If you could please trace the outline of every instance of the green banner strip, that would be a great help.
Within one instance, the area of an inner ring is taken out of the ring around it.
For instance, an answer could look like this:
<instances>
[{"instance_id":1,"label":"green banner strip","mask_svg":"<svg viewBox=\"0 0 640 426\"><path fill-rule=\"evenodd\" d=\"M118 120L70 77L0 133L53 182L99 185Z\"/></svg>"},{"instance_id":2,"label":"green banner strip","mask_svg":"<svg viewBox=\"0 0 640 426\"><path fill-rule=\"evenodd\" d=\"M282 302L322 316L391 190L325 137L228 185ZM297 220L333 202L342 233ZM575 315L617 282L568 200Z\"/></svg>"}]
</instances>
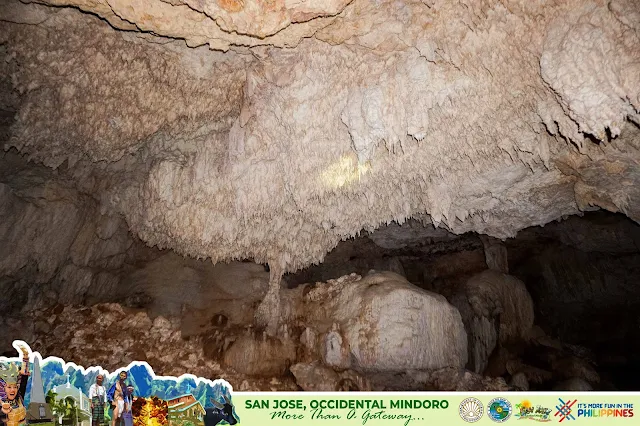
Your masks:
<instances>
[{"instance_id":1,"label":"green banner strip","mask_svg":"<svg viewBox=\"0 0 640 426\"><path fill-rule=\"evenodd\" d=\"M528 420L535 423L525 423L532 426L536 423L560 423L569 425L586 423L602 425L633 425L640 424L635 408L640 402L640 393L526 393L518 392L497 394L489 393L326 393L261 393L233 392L233 403L241 425L293 425L297 426L318 425L343 425L392 426L423 425L467 425L472 424L485 425Z\"/></svg>"}]
</instances>

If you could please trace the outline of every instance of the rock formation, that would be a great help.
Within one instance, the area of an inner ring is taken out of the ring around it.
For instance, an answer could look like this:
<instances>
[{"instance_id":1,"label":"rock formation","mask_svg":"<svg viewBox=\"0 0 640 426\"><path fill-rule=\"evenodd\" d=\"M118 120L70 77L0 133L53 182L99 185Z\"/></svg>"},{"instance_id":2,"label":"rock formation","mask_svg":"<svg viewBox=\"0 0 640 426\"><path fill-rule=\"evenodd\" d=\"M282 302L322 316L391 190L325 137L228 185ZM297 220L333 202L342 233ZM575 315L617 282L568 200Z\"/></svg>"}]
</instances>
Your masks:
<instances>
[{"instance_id":1,"label":"rock formation","mask_svg":"<svg viewBox=\"0 0 640 426\"><path fill-rule=\"evenodd\" d=\"M467 338L459 312L440 295L426 291L414 286L398 275L388 272L371 274L363 278L354 274L321 284L302 287L303 297L289 297L293 302L290 317L294 322L302 321L306 328L311 328L311 351L316 351L326 366L368 372L418 370L434 370L450 367L461 368L467 363Z\"/></svg>"},{"instance_id":2,"label":"rock formation","mask_svg":"<svg viewBox=\"0 0 640 426\"><path fill-rule=\"evenodd\" d=\"M514 277L492 270L487 270L470 278L460 290L460 294L455 295L452 301L459 310L465 323L469 339L469 359L473 372L483 373L489 361L489 357L494 351L498 345L507 345L514 342L527 340L529 333L534 323L534 311L533 302L523 282Z\"/></svg>"},{"instance_id":3,"label":"rock formation","mask_svg":"<svg viewBox=\"0 0 640 426\"><path fill-rule=\"evenodd\" d=\"M513 236L518 230L596 206L638 218L636 199L638 120L638 37L627 17L638 9L634 1L613 1L609 7L597 2L570 1L559 5L488 2L337 2L318 8L280 6L253 23L247 16L259 2L242 2L243 9L199 11L197 7L155 1L69 4L94 13L125 32L118 32L93 16L68 8L57 9L5 0L2 13L6 59L1 72L19 94L8 144L53 168L66 161L85 173L99 174L105 187L95 182L95 193L102 193L105 207L124 214L132 230L148 243L214 261L245 257L282 264L286 273L319 261L342 239L386 222L424 214L436 225L442 224L457 233L472 230L501 238ZM162 36L193 40L193 30L202 34L191 46L219 40L239 48L226 53L190 48ZM295 49L281 49L266 36L284 38ZM248 50L246 36L270 47ZM226 35L215 36L204 27L215 24Z\"/></svg>"},{"instance_id":4,"label":"rock formation","mask_svg":"<svg viewBox=\"0 0 640 426\"><path fill-rule=\"evenodd\" d=\"M178 374L189 372L228 379L237 389L250 390L475 390L572 389L577 386L610 389L612 377L601 367L624 366L633 359L633 352L627 352L629 362L610 351L597 355L592 349L559 341L532 324L531 299L522 282L493 270L472 274L468 279L464 269L450 276L454 291L441 287L452 305L443 296L420 288L395 273L373 271L363 277L353 274L324 282L308 283L280 289L281 324L274 337L252 326L255 312L268 289L269 273L261 266L247 261L213 265L209 262L186 259L171 252L146 252L133 243L127 252L138 264L126 259L124 268L106 271L121 279L108 297L118 303L91 305L97 286L69 288L70 284L49 287L50 301L41 295L38 304L29 303L9 309L0 320L3 347L9 347L12 339L24 339L44 353L60 356L85 364L98 363L110 369L138 359L147 360L160 374ZM454 237L452 233L446 242L451 250L477 250L483 244L460 244L468 236ZM437 254L433 263L424 265L437 274L447 273L440 263L454 258L447 254ZM29 286L25 280L3 289L18 297L20 286ZM625 222L611 222L606 235L622 239L614 230ZM450 265L471 268L487 268L471 262ZM584 293L585 300L599 300L600 295ZM610 347L616 342L613 335L603 341ZM551 235L562 229L561 223L549 230ZM486 322L486 329L475 326L481 321ZM640 254L631 252L629 262ZM611 243L602 237L603 248ZM543 263L542 270L554 264ZM401 257L404 264L412 257ZM432 251L438 244L426 246Z\"/></svg>"}]
</instances>

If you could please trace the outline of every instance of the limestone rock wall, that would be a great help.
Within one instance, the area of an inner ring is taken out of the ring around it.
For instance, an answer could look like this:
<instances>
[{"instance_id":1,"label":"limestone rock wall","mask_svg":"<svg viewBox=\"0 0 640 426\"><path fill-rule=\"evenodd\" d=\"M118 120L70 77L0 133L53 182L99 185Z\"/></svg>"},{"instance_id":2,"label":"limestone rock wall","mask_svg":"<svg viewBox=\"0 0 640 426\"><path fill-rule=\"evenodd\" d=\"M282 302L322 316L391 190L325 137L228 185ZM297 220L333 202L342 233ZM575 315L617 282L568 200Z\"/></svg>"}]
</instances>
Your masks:
<instances>
[{"instance_id":1,"label":"limestone rock wall","mask_svg":"<svg viewBox=\"0 0 640 426\"><path fill-rule=\"evenodd\" d=\"M529 284L543 325L549 330L557 330L558 336L571 342L580 343L588 343L606 346L608 341L621 339L625 335L639 335L637 317L634 313L640 305L640 293L636 288L640 262L638 254L616 254L593 252L587 253L574 249L553 245L532 257L529 261L521 265L518 271ZM610 347L612 352L621 348ZM636 339L629 339L631 345Z\"/></svg>"},{"instance_id":2,"label":"limestone rock wall","mask_svg":"<svg viewBox=\"0 0 640 426\"><path fill-rule=\"evenodd\" d=\"M223 315L230 324L242 325L252 323L251 306L266 293L269 274L265 271L263 266L248 262L234 262L214 265L210 262L184 258L172 252L167 252L138 267L131 267L122 273L121 284L118 289L119 300L127 302L132 307L143 308L153 316L181 317L185 334L191 334L190 329L198 330L207 325L215 314Z\"/></svg>"},{"instance_id":3,"label":"limestone rock wall","mask_svg":"<svg viewBox=\"0 0 640 426\"><path fill-rule=\"evenodd\" d=\"M9 315L18 311L60 304L82 303L93 299L109 300L117 289L119 282L118 270L124 265L128 249L134 244L123 217L110 213L102 214L97 201L75 189L65 178L45 167L33 167L14 153L3 153L0 164L0 292L9 295L4 314Z\"/></svg>"},{"instance_id":4,"label":"limestone rock wall","mask_svg":"<svg viewBox=\"0 0 640 426\"><path fill-rule=\"evenodd\" d=\"M563 341L599 346L606 352L626 351L619 343L634 344L638 339L623 337L638 334L636 309L640 304L640 293L636 285L640 262L640 227L621 214L615 215L593 212L583 218L573 217L541 228L522 231L517 239L518 243L508 241L511 268L526 284L535 302L537 322L548 331L553 330Z\"/></svg>"}]
</instances>

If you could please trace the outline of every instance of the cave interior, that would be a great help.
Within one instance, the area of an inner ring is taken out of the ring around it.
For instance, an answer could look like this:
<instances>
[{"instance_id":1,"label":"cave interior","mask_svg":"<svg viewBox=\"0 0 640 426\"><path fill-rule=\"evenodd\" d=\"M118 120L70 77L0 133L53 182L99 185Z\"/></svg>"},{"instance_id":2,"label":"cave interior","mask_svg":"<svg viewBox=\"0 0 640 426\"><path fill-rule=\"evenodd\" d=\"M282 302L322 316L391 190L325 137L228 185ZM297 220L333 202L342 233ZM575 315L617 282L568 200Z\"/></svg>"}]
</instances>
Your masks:
<instances>
[{"instance_id":1,"label":"cave interior","mask_svg":"<svg viewBox=\"0 0 640 426\"><path fill-rule=\"evenodd\" d=\"M496 390L505 391L631 391L640 388L640 4L634 0L545 2L335 0L324 2L208 2L142 0L137 3L75 0L29 2L0 0L0 282L0 355L15 356L11 343L18 338L45 356L111 369L146 360L157 374L223 378L240 391Z\"/></svg>"}]
</instances>

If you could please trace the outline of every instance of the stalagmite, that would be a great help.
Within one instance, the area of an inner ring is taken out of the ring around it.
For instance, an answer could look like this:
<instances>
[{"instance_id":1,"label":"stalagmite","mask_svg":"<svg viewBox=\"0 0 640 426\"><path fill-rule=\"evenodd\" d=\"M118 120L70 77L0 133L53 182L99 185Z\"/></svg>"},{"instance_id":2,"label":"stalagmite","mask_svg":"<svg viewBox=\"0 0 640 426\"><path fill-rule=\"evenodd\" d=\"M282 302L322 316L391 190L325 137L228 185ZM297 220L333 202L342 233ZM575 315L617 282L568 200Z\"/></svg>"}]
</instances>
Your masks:
<instances>
[{"instance_id":1,"label":"stalagmite","mask_svg":"<svg viewBox=\"0 0 640 426\"><path fill-rule=\"evenodd\" d=\"M505 274L509 274L508 265L508 261L507 250L504 243L497 239L484 235L480 235L480 239L483 244L486 262L488 269L497 271Z\"/></svg>"},{"instance_id":2,"label":"stalagmite","mask_svg":"<svg viewBox=\"0 0 640 426\"><path fill-rule=\"evenodd\" d=\"M267 334L274 337L277 333L280 325L281 309L281 281L284 274L284 269L279 262L269 262L270 274L268 290L262 301L258 307L255 314L255 322L258 327L264 327Z\"/></svg>"}]
</instances>

